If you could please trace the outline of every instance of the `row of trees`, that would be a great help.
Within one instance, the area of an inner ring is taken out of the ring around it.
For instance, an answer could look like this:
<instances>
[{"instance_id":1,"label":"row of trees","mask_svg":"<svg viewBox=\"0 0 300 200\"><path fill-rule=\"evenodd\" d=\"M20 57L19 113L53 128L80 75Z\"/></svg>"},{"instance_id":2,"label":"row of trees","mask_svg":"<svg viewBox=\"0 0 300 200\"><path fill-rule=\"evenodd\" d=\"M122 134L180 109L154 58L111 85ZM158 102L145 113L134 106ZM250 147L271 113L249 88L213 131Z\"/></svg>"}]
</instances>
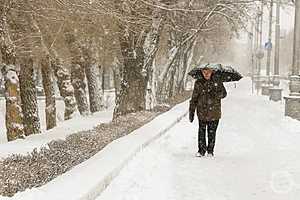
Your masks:
<instances>
[{"instance_id":1,"label":"row of trees","mask_svg":"<svg viewBox=\"0 0 300 200\"><path fill-rule=\"evenodd\" d=\"M191 65L225 50L229 40L238 29L242 28L248 17L253 1L221 0L203 0L199 1L185 0L72 0L65 1L54 0L0 0L0 31L1 71L5 81L6 115L7 138L10 140L41 132L38 111L34 74L34 70L41 70L46 99L46 110L47 130L56 126L56 116L55 95L53 83L56 82L65 104L65 120L69 120L77 109L81 115L87 115L103 109L102 96L103 92L99 76L105 69L109 68L113 71L116 93L116 106L114 112L114 118L129 113L153 108L159 103L183 91L186 83L188 70Z\"/></svg>"}]
</instances>

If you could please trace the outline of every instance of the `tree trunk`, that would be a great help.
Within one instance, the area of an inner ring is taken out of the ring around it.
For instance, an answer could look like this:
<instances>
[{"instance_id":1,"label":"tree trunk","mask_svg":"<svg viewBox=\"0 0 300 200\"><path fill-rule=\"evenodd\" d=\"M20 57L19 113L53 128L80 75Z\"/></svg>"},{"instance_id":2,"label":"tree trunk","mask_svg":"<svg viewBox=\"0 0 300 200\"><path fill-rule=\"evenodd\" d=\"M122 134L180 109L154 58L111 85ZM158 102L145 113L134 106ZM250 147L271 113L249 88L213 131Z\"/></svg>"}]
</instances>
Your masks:
<instances>
[{"instance_id":1,"label":"tree trunk","mask_svg":"<svg viewBox=\"0 0 300 200\"><path fill-rule=\"evenodd\" d=\"M18 138L24 138L24 130L22 114L21 102L19 86L19 79L17 75L15 64L16 64L16 59L15 48L10 37L8 29L7 19L6 17L7 11L5 6L0 6L3 9L0 9L0 48L2 61L5 65L1 67L1 71L3 75L5 83L5 88L6 110L6 120L7 138L9 142Z\"/></svg>"},{"instance_id":2,"label":"tree trunk","mask_svg":"<svg viewBox=\"0 0 300 200\"><path fill-rule=\"evenodd\" d=\"M194 43L194 42L196 38L195 37L191 37L187 35L185 37L182 33L178 33L173 30L169 30L169 42L168 40L169 48L168 59L164 69L160 76L159 77L157 97L159 98L159 101L164 101L166 97L170 97L174 95L179 92L180 92L180 84L184 84L180 82L180 76L182 76L182 78L186 77L186 71L183 66L182 70L180 66L182 67L182 61L183 63L182 56L183 50L187 45L186 43L191 44L189 43ZM172 72L170 73L175 75L176 73L179 74L167 83L167 79L171 70ZM173 87L172 91L167 91L165 91L166 87L168 90ZM173 69L174 67L179 69Z\"/></svg>"},{"instance_id":3,"label":"tree trunk","mask_svg":"<svg viewBox=\"0 0 300 200\"><path fill-rule=\"evenodd\" d=\"M195 40L193 40L188 42L187 42L181 52L180 57L180 63L178 79L177 84L177 94L178 94L182 93L185 89L185 84L187 76L188 71L190 67L193 55L194 48L195 44Z\"/></svg>"},{"instance_id":4,"label":"tree trunk","mask_svg":"<svg viewBox=\"0 0 300 200\"><path fill-rule=\"evenodd\" d=\"M41 57L42 57L40 61L41 70L36 74L40 74L40 78L39 80L41 80L43 86L46 99L45 101L46 107L45 106L46 122L46 128L47 130L51 129L56 126L56 104L54 87L53 82L54 80L53 75L53 71L51 67L51 59L49 50L46 44L46 42L42 33L39 25L36 20L35 20L33 15L29 15L31 16L28 16L30 24L32 28L39 36L40 40L39 40L41 51ZM38 81L35 83L40 84L40 82Z\"/></svg>"},{"instance_id":5,"label":"tree trunk","mask_svg":"<svg viewBox=\"0 0 300 200\"><path fill-rule=\"evenodd\" d=\"M74 89L71 83L71 80L69 72L64 68L61 60L57 55L55 51L51 54L54 56L54 60L51 60L51 66L53 70L56 77L58 86L60 93L64 100L65 105L65 109L64 118L66 120L71 119L76 110L76 103L74 97Z\"/></svg>"},{"instance_id":6,"label":"tree trunk","mask_svg":"<svg viewBox=\"0 0 300 200\"><path fill-rule=\"evenodd\" d=\"M128 113L137 111L146 110L146 99L147 87L149 79L153 74L153 61L155 57L158 50L158 46L160 39L160 35L162 28L164 18L159 11L153 12L153 19L151 28L147 30L144 30L138 33L131 32L130 28L122 27L119 36L121 51L123 57L124 67L122 79L121 84L121 90L119 95L116 99L116 105L114 113L114 117Z\"/></svg>"},{"instance_id":7,"label":"tree trunk","mask_svg":"<svg viewBox=\"0 0 300 200\"><path fill-rule=\"evenodd\" d=\"M151 110L157 105L156 92L157 84L156 75L156 71L155 58L153 61L153 65L152 70L149 74L149 79L147 87L146 100L146 108L147 110Z\"/></svg>"},{"instance_id":8,"label":"tree trunk","mask_svg":"<svg viewBox=\"0 0 300 200\"><path fill-rule=\"evenodd\" d=\"M186 86L187 79L188 73L190 70L193 58L194 58L194 53L196 45L196 39L192 44L192 46L190 50L186 53L187 58L186 59L186 66L184 67L185 71L184 74L181 88L181 92L183 92L185 90ZM200 57L200 58L196 64L200 63L203 57Z\"/></svg>"},{"instance_id":9,"label":"tree trunk","mask_svg":"<svg viewBox=\"0 0 300 200\"><path fill-rule=\"evenodd\" d=\"M158 11L156 11L154 15L154 18L152 23L152 27L147 36L144 45L144 49L146 56L145 55L146 59L145 58L143 70L147 72L147 77L148 83L147 81L146 100L146 108L147 110L151 110L157 105L156 94L156 89L157 85L156 74L155 57L157 52L159 48L159 44L161 32L163 27L163 22L164 18L162 14Z\"/></svg>"},{"instance_id":10,"label":"tree trunk","mask_svg":"<svg viewBox=\"0 0 300 200\"><path fill-rule=\"evenodd\" d=\"M118 59L119 58L115 57L113 63L113 73L114 79L112 80L114 80L115 96L116 98L119 97L121 89L121 82L122 72L122 68L121 64Z\"/></svg>"},{"instance_id":11,"label":"tree trunk","mask_svg":"<svg viewBox=\"0 0 300 200\"><path fill-rule=\"evenodd\" d=\"M163 71L159 77L158 78L158 83L157 96L156 94L159 103L162 103L168 96L167 91L164 89L168 88L165 86L169 83L167 83L168 75L170 71L174 65L174 61L175 63L180 51L179 47L174 47L169 50L169 54L167 62Z\"/></svg>"},{"instance_id":12,"label":"tree trunk","mask_svg":"<svg viewBox=\"0 0 300 200\"><path fill-rule=\"evenodd\" d=\"M19 78L20 80L20 90L22 106L24 127L24 131L26 136L33 134L37 134L41 132L40 126L40 122L38 112L38 108L36 92L36 88L34 78L33 59L30 57L28 57L23 59L21 65Z\"/></svg>"},{"instance_id":13,"label":"tree trunk","mask_svg":"<svg viewBox=\"0 0 300 200\"><path fill-rule=\"evenodd\" d=\"M174 85L175 85L174 90L173 96L175 96L179 94L180 94L180 82L183 78L184 74L184 55L185 47L183 50L182 48L179 57L178 55L176 66L175 80Z\"/></svg>"},{"instance_id":14,"label":"tree trunk","mask_svg":"<svg viewBox=\"0 0 300 200\"><path fill-rule=\"evenodd\" d=\"M178 65L179 58L178 60L178 57L171 68L170 73L169 87L168 90L168 98L170 98L174 96L175 94L176 83L176 79L175 75L177 71Z\"/></svg>"},{"instance_id":15,"label":"tree trunk","mask_svg":"<svg viewBox=\"0 0 300 200\"><path fill-rule=\"evenodd\" d=\"M130 32L128 38L126 35L126 29L120 29L120 37L119 35L121 50L124 60L124 69L122 78L121 83L121 88L119 96L116 99L116 106L114 112L114 118L128 113L137 112L145 109L145 100L147 81L147 75L145 71L143 71L143 67L145 56L143 48L141 45L134 47L131 41L136 39L137 36ZM145 41L145 35L143 39L140 40Z\"/></svg>"},{"instance_id":16,"label":"tree trunk","mask_svg":"<svg viewBox=\"0 0 300 200\"><path fill-rule=\"evenodd\" d=\"M98 76L100 85L100 90L103 97L103 93L106 88L105 87L105 71L104 66L103 68L100 64L98 67L99 73L99 78Z\"/></svg>"},{"instance_id":17,"label":"tree trunk","mask_svg":"<svg viewBox=\"0 0 300 200\"><path fill-rule=\"evenodd\" d=\"M99 72L100 73L98 79L99 77L100 89L100 93L102 97L102 101L103 105L102 106L106 109L108 108L109 104L109 102L107 102L107 98L105 99L104 100L105 96L105 89L110 89L110 87L108 83L107 88L106 85L107 81L109 83L109 80L104 79L107 77L105 77L106 75L106 71L105 67L104 67L100 65L98 66Z\"/></svg>"},{"instance_id":18,"label":"tree trunk","mask_svg":"<svg viewBox=\"0 0 300 200\"><path fill-rule=\"evenodd\" d=\"M51 68L51 62L50 57L51 56L47 55L41 60L41 67L42 79L43 87L45 92L46 102L45 101L46 106L45 110L46 116L46 130L51 129L56 126L56 105L54 88L53 83L53 72Z\"/></svg>"},{"instance_id":19,"label":"tree trunk","mask_svg":"<svg viewBox=\"0 0 300 200\"><path fill-rule=\"evenodd\" d=\"M72 83L74 90L75 98L77 103L78 109L81 115L85 116L89 114L89 109L87 101L86 86L85 80L84 61L83 54L78 41L77 40L75 35L72 29L66 27L65 32L65 40L67 44L72 57L71 64L71 75Z\"/></svg>"},{"instance_id":20,"label":"tree trunk","mask_svg":"<svg viewBox=\"0 0 300 200\"><path fill-rule=\"evenodd\" d=\"M97 64L89 64L85 66L85 70L88 84L89 93L90 111L93 113L100 111L103 107L103 101L100 88L99 81L99 76L98 78L99 73Z\"/></svg>"},{"instance_id":21,"label":"tree trunk","mask_svg":"<svg viewBox=\"0 0 300 200\"><path fill-rule=\"evenodd\" d=\"M82 50L84 57L85 62L84 66L87 79L89 95L90 109L91 112L94 113L99 111L104 108L103 107L102 96L100 91L99 74L98 53L98 51L93 40L88 40L87 42L86 40L86 45L82 46Z\"/></svg>"},{"instance_id":22,"label":"tree trunk","mask_svg":"<svg viewBox=\"0 0 300 200\"><path fill-rule=\"evenodd\" d=\"M84 81L85 79L85 74L84 70L82 66L78 64L74 64L71 68L71 72L72 84L74 88L74 93L76 100L78 109L81 115L85 116L89 113L86 94L86 89L85 91L86 85Z\"/></svg>"},{"instance_id":23,"label":"tree trunk","mask_svg":"<svg viewBox=\"0 0 300 200\"><path fill-rule=\"evenodd\" d=\"M3 66L1 70L4 78L5 84L5 88L6 110L6 121L7 137L8 141L11 141L20 138L25 138L24 131L22 113L21 102L19 86L19 79L17 75L15 68L16 67L12 65L6 66L7 65Z\"/></svg>"},{"instance_id":24,"label":"tree trunk","mask_svg":"<svg viewBox=\"0 0 300 200\"><path fill-rule=\"evenodd\" d=\"M14 45L11 39L10 34L8 28L7 18L6 14L7 11L4 5L2 6L0 6L0 46L2 61L7 65L16 65L16 50Z\"/></svg>"}]
</instances>

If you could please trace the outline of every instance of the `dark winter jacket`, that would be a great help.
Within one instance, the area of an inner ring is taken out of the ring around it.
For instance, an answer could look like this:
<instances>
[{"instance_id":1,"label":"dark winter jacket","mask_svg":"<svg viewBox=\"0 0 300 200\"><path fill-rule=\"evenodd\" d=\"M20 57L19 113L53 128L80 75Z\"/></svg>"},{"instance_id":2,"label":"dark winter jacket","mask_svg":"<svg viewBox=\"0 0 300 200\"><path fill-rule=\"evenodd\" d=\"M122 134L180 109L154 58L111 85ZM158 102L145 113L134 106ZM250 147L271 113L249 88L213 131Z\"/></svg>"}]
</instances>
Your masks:
<instances>
[{"instance_id":1,"label":"dark winter jacket","mask_svg":"<svg viewBox=\"0 0 300 200\"><path fill-rule=\"evenodd\" d=\"M194 88L191 100L190 101L189 114L190 112L190 118L194 119L194 114L196 108L197 110L197 115L200 120L205 121L212 121L219 120L221 117L221 99L226 98L227 94L226 90L222 82L214 80L213 75L211 79L212 80L204 80L206 79L196 80L196 81L194 85Z\"/></svg>"}]
</instances>

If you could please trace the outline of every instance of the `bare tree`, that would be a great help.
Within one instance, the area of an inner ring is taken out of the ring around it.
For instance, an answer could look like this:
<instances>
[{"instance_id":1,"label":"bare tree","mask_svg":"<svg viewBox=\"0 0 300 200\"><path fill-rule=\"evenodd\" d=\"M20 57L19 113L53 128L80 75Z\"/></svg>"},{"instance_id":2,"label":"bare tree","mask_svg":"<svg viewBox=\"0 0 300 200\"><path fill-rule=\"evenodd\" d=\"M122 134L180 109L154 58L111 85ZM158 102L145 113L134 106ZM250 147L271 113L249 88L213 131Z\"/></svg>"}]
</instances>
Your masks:
<instances>
[{"instance_id":1,"label":"bare tree","mask_svg":"<svg viewBox=\"0 0 300 200\"><path fill-rule=\"evenodd\" d=\"M2 61L4 64L4 66L1 66L1 71L4 78L5 84L6 113L6 121L7 137L8 141L14 140L18 138L24 138L24 130L22 114L21 101L19 87L19 79L17 75L16 62L16 50L14 45L11 39L11 35L10 34L7 20L8 14L13 3L13 2L9 1L5 1L0 7L0 48L2 56Z\"/></svg>"},{"instance_id":2,"label":"bare tree","mask_svg":"<svg viewBox=\"0 0 300 200\"><path fill-rule=\"evenodd\" d=\"M51 60L51 66L54 71L54 73L56 77L60 93L60 94L64 99L65 104L65 108L64 119L67 120L72 118L76 110L76 103L74 97L74 89L72 85L71 80L70 74L67 70L63 65L62 59L58 57L57 53L53 50L52 53L53 51L52 55L55 57Z\"/></svg>"},{"instance_id":3,"label":"bare tree","mask_svg":"<svg viewBox=\"0 0 300 200\"><path fill-rule=\"evenodd\" d=\"M120 95L117 99L114 117L128 113L144 110L146 109L146 92L149 79L149 74L152 70L152 64L158 48L157 46L162 25L163 16L153 10L147 10L146 7L138 7L131 3L125 1L121 1L115 4L120 13L128 19L128 22L120 21L119 26L119 37L124 67ZM140 19L138 17L138 26L131 24L129 20L132 18L137 17L140 12L144 12L145 16L155 16L150 20L146 18ZM140 10L133 10L138 8Z\"/></svg>"},{"instance_id":4,"label":"bare tree","mask_svg":"<svg viewBox=\"0 0 300 200\"><path fill-rule=\"evenodd\" d=\"M19 79L20 79L20 90L22 106L22 109L24 117L24 127L25 135L37 134L41 132L39 117L38 112L37 98L36 93L36 88L34 78L34 73L33 60L32 56L27 58L23 58L21 63Z\"/></svg>"},{"instance_id":5,"label":"bare tree","mask_svg":"<svg viewBox=\"0 0 300 200\"><path fill-rule=\"evenodd\" d=\"M19 79L14 65L4 65L6 66L2 66L2 72L4 79L5 83L5 87L6 109L6 121L7 137L8 141L11 141L20 138L24 138L24 130L22 114L21 101L19 89Z\"/></svg>"},{"instance_id":6,"label":"bare tree","mask_svg":"<svg viewBox=\"0 0 300 200\"><path fill-rule=\"evenodd\" d=\"M88 85L89 91L90 111L93 113L97 112L101 110L103 105L102 102L102 96L100 92L100 88L99 69L99 52L96 46L96 41L91 39L89 39L85 41L85 45L82 46L83 51L83 55L85 59L85 64L84 64Z\"/></svg>"},{"instance_id":7,"label":"bare tree","mask_svg":"<svg viewBox=\"0 0 300 200\"><path fill-rule=\"evenodd\" d=\"M51 129L56 126L56 105L54 88L53 83L54 83L53 72L51 66L51 62L50 55L46 55L41 61L41 68L43 85L45 93L46 99L46 106L45 110L46 116L46 126L47 130L50 129Z\"/></svg>"},{"instance_id":8,"label":"bare tree","mask_svg":"<svg viewBox=\"0 0 300 200\"><path fill-rule=\"evenodd\" d=\"M88 115L89 111L88 112L88 108L86 92L85 73L84 68L84 60L82 51L80 47L80 42L79 42L77 37L74 32L75 31L67 26L65 29L65 35L64 33L66 43L67 43L69 50L71 54L71 74L72 84L74 88L74 92L78 108L79 111L81 115Z\"/></svg>"}]
</instances>

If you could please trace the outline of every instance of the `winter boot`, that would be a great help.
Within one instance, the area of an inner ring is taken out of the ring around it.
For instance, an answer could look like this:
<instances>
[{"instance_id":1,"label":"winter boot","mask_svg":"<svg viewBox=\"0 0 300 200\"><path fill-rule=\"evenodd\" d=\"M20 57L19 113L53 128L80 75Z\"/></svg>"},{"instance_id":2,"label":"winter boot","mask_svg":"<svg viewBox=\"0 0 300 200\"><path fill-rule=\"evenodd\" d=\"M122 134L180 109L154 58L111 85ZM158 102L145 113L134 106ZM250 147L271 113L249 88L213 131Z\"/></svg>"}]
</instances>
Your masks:
<instances>
[{"instance_id":1,"label":"winter boot","mask_svg":"<svg viewBox=\"0 0 300 200\"><path fill-rule=\"evenodd\" d=\"M214 154L213 153L209 153L208 152L207 157L214 157Z\"/></svg>"},{"instance_id":2,"label":"winter boot","mask_svg":"<svg viewBox=\"0 0 300 200\"><path fill-rule=\"evenodd\" d=\"M204 157L204 154L202 154L199 152L198 152L194 155L197 157Z\"/></svg>"}]
</instances>

